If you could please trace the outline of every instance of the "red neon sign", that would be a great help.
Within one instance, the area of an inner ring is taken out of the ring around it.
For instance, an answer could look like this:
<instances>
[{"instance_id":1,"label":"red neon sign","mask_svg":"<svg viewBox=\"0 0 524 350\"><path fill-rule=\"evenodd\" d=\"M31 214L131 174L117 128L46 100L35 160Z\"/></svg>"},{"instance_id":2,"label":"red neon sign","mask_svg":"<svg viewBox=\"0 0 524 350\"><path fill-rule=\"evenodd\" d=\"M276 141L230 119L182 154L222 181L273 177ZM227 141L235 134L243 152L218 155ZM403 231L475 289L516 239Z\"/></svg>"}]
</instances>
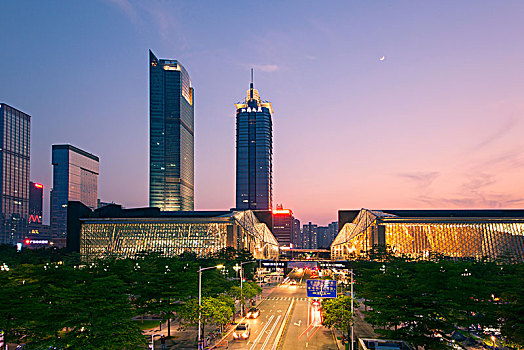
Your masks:
<instances>
[{"instance_id":1,"label":"red neon sign","mask_svg":"<svg viewBox=\"0 0 524 350\"><path fill-rule=\"evenodd\" d=\"M277 210L273 210L273 214L291 214L291 210L289 209L275 209Z\"/></svg>"},{"instance_id":2,"label":"red neon sign","mask_svg":"<svg viewBox=\"0 0 524 350\"><path fill-rule=\"evenodd\" d=\"M38 215L34 214L30 214L29 219L29 223L41 223L41 217Z\"/></svg>"}]
</instances>

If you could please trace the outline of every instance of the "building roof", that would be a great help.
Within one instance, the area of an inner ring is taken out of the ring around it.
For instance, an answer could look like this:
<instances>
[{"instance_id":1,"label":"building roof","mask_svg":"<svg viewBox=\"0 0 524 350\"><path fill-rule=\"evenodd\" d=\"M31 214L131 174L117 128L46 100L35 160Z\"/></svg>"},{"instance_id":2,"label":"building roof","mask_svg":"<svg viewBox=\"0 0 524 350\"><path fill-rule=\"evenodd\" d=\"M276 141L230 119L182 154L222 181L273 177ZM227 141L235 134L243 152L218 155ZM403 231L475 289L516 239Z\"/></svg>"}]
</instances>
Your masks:
<instances>
[{"instance_id":1,"label":"building roof","mask_svg":"<svg viewBox=\"0 0 524 350\"><path fill-rule=\"evenodd\" d=\"M99 157L87 152L69 144L58 144L56 145L52 145L52 150L56 150L55 149L59 150L61 149L70 150L89 158L99 162Z\"/></svg>"}]
</instances>

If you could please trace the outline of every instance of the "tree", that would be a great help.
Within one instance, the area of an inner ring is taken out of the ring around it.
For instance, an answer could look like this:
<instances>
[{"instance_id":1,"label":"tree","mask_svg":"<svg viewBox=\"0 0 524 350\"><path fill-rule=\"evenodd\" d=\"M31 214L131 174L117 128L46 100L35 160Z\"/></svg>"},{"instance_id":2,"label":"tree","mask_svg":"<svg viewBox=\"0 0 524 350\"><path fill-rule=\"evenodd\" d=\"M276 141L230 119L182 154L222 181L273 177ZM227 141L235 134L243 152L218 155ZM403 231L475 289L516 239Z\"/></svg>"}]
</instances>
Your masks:
<instances>
[{"instance_id":1,"label":"tree","mask_svg":"<svg viewBox=\"0 0 524 350\"><path fill-rule=\"evenodd\" d=\"M344 295L340 295L336 298L325 299L322 303L323 323L324 326L340 330L343 334L347 334L347 338L349 339L351 334L351 327L353 324L353 318L354 316L351 312L351 297Z\"/></svg>"},{"instance_id":2,"label":"tree","mask_svg":"<svg viewBox=\"0 0 524 350\"><path fill-rule=\"evenodd\" d=\"M205 326L209 324L215 324L221 327L226 324L232 316L232 309L226 300L222 298L204 297L201 301L201 305L199 309L198 299L192 299L185 303L183 307L181 308L179 313L183 321L183 327L194 326L198 326L200 315L201 331L201 336L204 337Z\"/></svg>"},{"instance_id":3,"label":"tree","mask_svg":"<svg viewBox=\"0 0 524 350\"><path fill-rule=\"evenodd\" d=\"M244 310L245 310L246 299L251 299L262 293L262 288L255 282L244 282L241 289L240 284L231 287L228 293L231 296L236 300L240 301Z\"/></svg>"}]
</instances>

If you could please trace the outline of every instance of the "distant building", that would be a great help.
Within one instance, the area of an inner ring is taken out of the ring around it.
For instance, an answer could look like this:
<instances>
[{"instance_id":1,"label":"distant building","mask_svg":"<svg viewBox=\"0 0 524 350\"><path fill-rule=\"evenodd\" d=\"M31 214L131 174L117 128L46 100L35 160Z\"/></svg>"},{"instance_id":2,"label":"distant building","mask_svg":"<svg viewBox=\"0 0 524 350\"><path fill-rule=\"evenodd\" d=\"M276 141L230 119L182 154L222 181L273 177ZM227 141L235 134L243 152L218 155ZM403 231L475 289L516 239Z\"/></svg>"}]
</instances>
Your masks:
<instances>
[{"instance_id":1,"label":"distant building","mask_svg":"<svg viewBox=\"0 0 524 350\"><path fill-rule=\"evenodd\" d=\"M317 241L318 248L322 248L329 249L329 248L331 244L334 240L338 232L338 222L333 222L326 226L318 226L318 230Z\"/></svg>"},{"instance_id":2,"label":"distant building","mask_svg":"<svg viewBox=\"0 0 524 350\"><path fill-rule=\"evenodd\" d=\"M29 181L29 214L28 223L36 223L41 224L43 219L43 191L44 187L42 184L36 183Z\"/></svg>"},{"instance_id":3,"label":"distant building","mask_svg":"<svg viewBox=\"0 0 524 350\"><path fill-rule=\"evenodd\" d=\"M333 242L338 233L338 223L336 220L328 225L328 235L330 240L329 245Z\"/></svg>"},{"instance_id":4,"label":"distant building","mask_svg":"<svg viewBox=\"0 0 524 350\"><path fill-rule=\"evenodd\" d=\"M235 104L236 110L236 209L241 210L272 210L272 205L272 118L273 110L271 102L261 100L258 92L254 87L252 80L245 100Z\"/></svg>"},{"instance_id":5,"label":"distant building","mask_svg":"<svg viewBox=\"0 0 524 350\"><path fill-rule=\"evenodd\" d=\"M105 202L99 199L97 199L97 204L96 209L98 209L105 206L110 205L117 205L116 203L112 202Z\"/></svg>"},{"instance_id":6,"label":"distant building","mask_svg":"<svg viewBox=\"0 0 524 350\"><path fill-rule=\"evenodd\" d=\"M302 232L304 239L304 244L303 248L308 249L317 249L318 247L318 225L310 223L309 221L309 224L304 224L302 228Z\"/></svg>"},{"instance_id":7,"label":"distant building","mask_svg":"<svg viewBox=\"0 0 524 350\"><path fill-rule=\"evenodd\" d=\"M296 219L294 219L293 235L292 239L292 243L294 248L302 248L302 242L301 240L302 236L301 231L301 227L300 220Z\"/></svg>"},{"instance_id":8,"label":"distant building","mask_svg":"<svg viewBox=\"0 0 524 350\"><path fill-rule=\"evenodd\" d=\"M98 188L99 162L99 158L96 156L71 145L52 145L53 187L51 194L51 228L53 235L57 238L65 238L67 230L67 205L68 201L77 201L81 202L91 209L95 209L97 204Z\"/></svg>"},{"instance_id":9,"label":"distant building","mask_svg":"<svg viewBox=\"0 0 524 350\"><path fill-rule=\"evenodd\" d=\"M293 212L289 209L283 209L282 205L277 205L277 208L273 212L273 229L272 231L280 246L285 246L289 247L292 243L293 239L295 220L293 216Z\"/></svg>"},{"instance_id":10,"label":"distant building","mask_svg":"<svg viewBox=\"0 0 524 350\"><path fill-rule=\"evenodd\" d=\"M326 226L318 226L317 229L317 247L320 248L329 248L330 243L331 243L328 231L330 229Z\"/></svg>"},{"instance_id":11,"label":"distant building","mask_svg":"<svg viewBox=\"0 0 524 350\"><path fill-rule=\"evenodd\" d=\"M39 237L42 235L49 236L50 230L48 225L43 225L43 193L44 187L42 184L36 183L29 181L29 207L28 226L27 233L25 238Z\"/></svg>"},{"instance_id":12,"label":"distant building","mask_svg":"<svg viewBox=\"0 0 524 350\"><path fill-rule=\"evenodd\" d=\"M149 206L159 208L163 211L192 211L194 207L194 92L189 74L179 61L170 59L159 59L149 50L150 86L150 140L149 149L150 153L149 174Z\"/></svg>"},{"instance_id":13,"label":"distant building","mask_svg":"<svg viewBox=\"0 0 524 350\"><path fill-rule=\"evenodd\" d=\"M0 152L1 161L0 168L1 195L0 196L0 244L7 244L14 245L22 241L27 231L27 226L29 215L29 184L30 162L30 124L31 116L3 103L0 103L0 137L1 141Z\"/></svg>"}]
</instances>

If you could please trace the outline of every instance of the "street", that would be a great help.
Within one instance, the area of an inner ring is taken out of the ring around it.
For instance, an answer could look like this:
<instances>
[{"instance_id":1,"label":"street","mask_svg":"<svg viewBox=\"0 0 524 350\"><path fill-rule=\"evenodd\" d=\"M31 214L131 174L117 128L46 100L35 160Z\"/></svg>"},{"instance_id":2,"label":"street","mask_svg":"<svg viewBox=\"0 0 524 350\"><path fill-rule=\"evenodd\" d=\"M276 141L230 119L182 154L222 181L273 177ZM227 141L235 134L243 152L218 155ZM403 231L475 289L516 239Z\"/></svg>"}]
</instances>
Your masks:
<instances>
[{"instance_id":1,"label":"street","mask_svg":"<svg viewBox=\"0 0 524 350\"><path fill-rule=\"evenodd\" d=\"M311 311L309 307L310 302L306 295L306 280L311 276L308 271L294 271L289 274L289 280L275 288L273 292L259 304L260 316L256 319L250 319L243 321L248 323L250 328L250 337L245 340L234 340L231 333L227 338L229 349L247 349L251 350L278 349L337 349L331 331L320 325L309 327L310 321L320 322L318 312Z\"/></svg>"}]
</instances>

